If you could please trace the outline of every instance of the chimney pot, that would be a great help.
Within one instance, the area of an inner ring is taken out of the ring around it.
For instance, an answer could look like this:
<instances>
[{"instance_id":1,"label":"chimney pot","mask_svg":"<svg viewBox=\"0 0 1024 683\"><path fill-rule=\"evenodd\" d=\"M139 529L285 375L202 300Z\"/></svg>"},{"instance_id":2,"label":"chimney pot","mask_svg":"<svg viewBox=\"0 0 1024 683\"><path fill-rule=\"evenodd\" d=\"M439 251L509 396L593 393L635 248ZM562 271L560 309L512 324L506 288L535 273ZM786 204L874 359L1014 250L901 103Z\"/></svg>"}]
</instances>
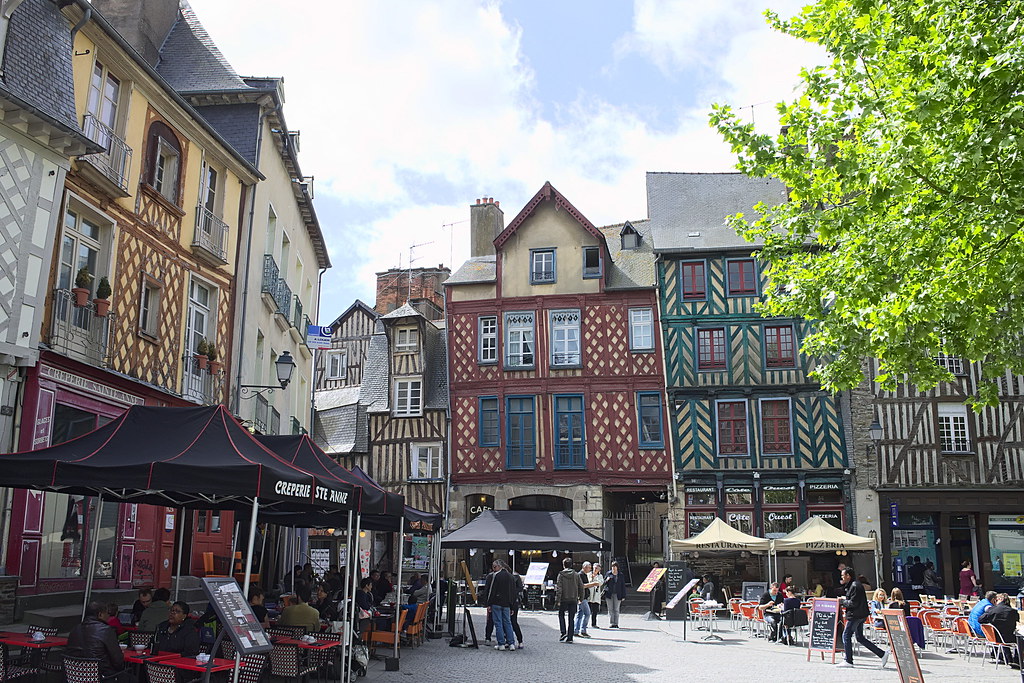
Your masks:
<instances>
[{"instance_id":1,"label":"chimney pot","mask_svg":"<svg viewBox=\"0 0 1024 683\"><path fill-rule=\"evenodd\" d=\"M477 205L481 204L481 199L479 198L476 199L476 203Z\"/></svg>"},{"instance_id":2,"label":"chimney pot","mask_svg":"<svg viewBox=\"0 0 1024 683\"><path fill-rule=\"evenodd\" d=\"M499 201L495 201L494 203L496 207L500 207L500 203Z\"/></svg>"}]
</instances>

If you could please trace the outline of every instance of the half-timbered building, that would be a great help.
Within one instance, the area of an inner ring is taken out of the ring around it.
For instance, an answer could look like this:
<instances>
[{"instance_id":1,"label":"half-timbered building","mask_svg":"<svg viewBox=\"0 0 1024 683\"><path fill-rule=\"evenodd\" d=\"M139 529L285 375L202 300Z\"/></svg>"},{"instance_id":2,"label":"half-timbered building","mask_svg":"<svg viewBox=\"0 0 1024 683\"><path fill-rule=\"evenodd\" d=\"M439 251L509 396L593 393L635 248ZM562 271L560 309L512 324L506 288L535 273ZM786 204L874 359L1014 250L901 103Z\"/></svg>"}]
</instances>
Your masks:
<instances>
[{"instance_id":1,"label":"half-timbered building","mask_svg":"<svg viewBox=\"0 0 1024 683\"><path fill-rule=\"evenodd\" d=\"M559 510L568 513L583 527L612 541L612 555L640 562L662 554L662 526L671 476L653 256L646 221L597 228L548 182L506 227L499 204L488 198L471 206L471 258L446 282L452 439L450 523L458 525L473 519L483 509Z\"/></svg>"},{"instance_id":2,"label":"half-timbered building","mask_svg":"<svg viewBox=\"0 0 1024 683\"><path fill-rule=\"evenodd\" d=\"M970 561L983 588L1016 593L1024 583L1024 378L1008 374L999 378L999 404L975 412L964 402L977 391L982 375L982 365L948 355L938 355L935 361L953 373L953 379L925 392L903 384L893 391L884 391L873 381L853 393L853 413L861 418L855 431L863 460L857 471L861 517L875 521L882 541L882 580L915 594L921 589L923 570L930 561L943 581L942 594L956 595L960 590L959 574L964 561ZM868 425L876 420L882 431L877 442L871 441ZM868 378L877 376L877 361L867 362Z\"/></svg>"},{"instance_id":3,"label":"half-timbered building","mask_svg":"<svg viewBox=\"0 0 1024 683\"><path fill-rule=\"evenodd\" d=\"M741 212L750 215L758 201L771 205L786 201L786 189L777 182L729 174L649 173L647 177L648 204L658 262L659 293L666 360L666 380L681 506L673 506L672 537L681 538L699 533L717 516L746 533L779 538L813 514L839 527L849 529L852 500L842 414L838 399L826 393L808 375L816 362L799 352L801 340L810 330L802 320L763 318L755 309L767 281L753 247L724 222L726 216ZM805 561L792 567L799 584L807 580Z\"/></svg>"}]
</instances>

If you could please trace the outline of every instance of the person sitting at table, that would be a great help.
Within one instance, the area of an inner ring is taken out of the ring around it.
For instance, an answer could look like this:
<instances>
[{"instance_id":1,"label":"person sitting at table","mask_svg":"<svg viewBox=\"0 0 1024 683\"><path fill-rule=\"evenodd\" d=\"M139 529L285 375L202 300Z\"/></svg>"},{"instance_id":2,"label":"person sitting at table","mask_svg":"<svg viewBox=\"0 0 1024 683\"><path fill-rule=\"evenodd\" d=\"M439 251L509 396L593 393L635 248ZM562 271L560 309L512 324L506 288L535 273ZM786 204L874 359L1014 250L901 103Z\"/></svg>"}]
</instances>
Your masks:
<instances>
[{"instance_id":1,"label":"person sitting at table","mask_svg":"<svg viewBox=\"0 0 1024 683\"><path fill-rule=\"evenodd\" d=\"M114 629L115 633L119 640L122 640L122 635L128 633L127 629L118 616L120 609L116 603L109 603L105 605L105 610L108 616L106 622L110 627Z\"/></svg>"},{"instance_id":2,"label":"person sitting at table","mask_svg":"<svg viewBox=\"0 0 1024 683\"><path fill-rule=\"evenodd\" d=\"M158 588L153 593L152 600L150 604L143 612L138 623L138 630L151 632L155 631L158 625L168 619L170 594L169 590L165 588Z\"/></svg>"},{"instance_id":3,"label":"person sitting at table","mask_svg":"<svg viewBox=\"0 0 1024 683\"><path fill-rule=\"evenodd\" d=\"M903 611L906 617L911 616L911 607L908 601L905 600L901 589L897 588L893 588L889 598L887 609L898 609Z\"/></svg>"},{"instance_id":4,"label":"person sitting at table","mask_svg":"<svg viewBox=\"0 0 1024 683\"><path fill-rule=\"evenodd\" d=\"M862 575L858 575L857 579L861 584L865 591L872 591L873 587L867 580L866 576Z\"/></svg>"},{"instance_id":5,"label":"person sitting at table","mask_svg":"<svg viewBox=\"0 0 1024 683\"><path fill-rule=\"evenodd\" d=\"M783 602L783 597L779 592L779 583L773 582L759 600L759 606L765 606L764 615L769 630L768 637L769 641L777 641L778 637L778 625L781 618L781 610L777 607Z\"/></svg>"},{"instance_id":6,"label":"person sitting at table","mask_svg":"<svg viewBox=\"0 0 1024 683\"><path fill-rule=\"evenodd\" d=\"M311 605L318 611L321 620L332 621L338 621L337 603L333 597L333 592L330 586L325 583L320 583L317 587L316 601Z\"/></svg>"},{"instance_id":7,"label":"person sitting at table","mask_svg":"<svg viewBox=\"0 0 1024 683\"><path fill-rule=\"evenodd\" d=\"M825 592L820 576L812 577L811 583L813 584L813 588L809 592L809 597L823 597Z\"/></svg>"},{"instance_id":8,"label":"person sitting at table","mask_svg":"<svg viewBox=\"0 0 1024 683\"><path fill-rule=\"evenodd\" d=\"M985 638L980 626L980 617L989 609L993 606L997 594L993 591L988 591L982 600L979 600L971 610L968 617L968 621L973 632L980 638Z\"/></svg>"},{"instance_id":9,"label":"person sitting at table","mask_svg":"<svg viewBox=\"0 0 1024 683\"><path fill-rule=\"evenodd\" d=\"M125 668L124 655L119 646L115 630L106 623L110 616L109 607L93 600L86 607L84 620L69 633L66 653L72 656L99 660L99 673L104 677L119 675L123 673Z\"/></svg>"},{"instance_id":10,"label":"person sitting at table","mask_svg":"<svg viewBox=\"0 0 1024 683\"><path fill-rule=\"evenodd\" d=\"M716 601L717 595L716 587L710 574L705 574L703 577L703 582L700 593L702 599L707 602L711 602Z\"/></svg>"},{"instance_id":11,"label":"person sitting at table","mask_svg":"<svg viewBox=\"0 0 1024 683\"><path fill-rule=\"evenodd\" d=\"M268 628L269 624L268 609L264 606L265 596L264 590L259 586L255 584L250 586L249 595L249 603L255 617L264 628Z\"/></svg>"},{"instance_id":12,"label":"person sitting at table","mask_svg":"<svg viewBox=\"0 0 1024 683\"><path fill-rule=\"evenodd\" d=\"M869 611L872 618L875 628L884 628L884 621L878 612L886 607L888 597L884 589L879 588L875 590L871 600L868 603Z\"/></svg>"},{"instance_id":13,"label":"person sitting at table","mask_svg":"<svg viewBox=\"0 0 1024 683\"><path fill-rule=\"evenodd\" d=\"M138 592L138 597L132 608L132 625L138 624L145 609L149 607L153 599L153 590L150 588L141 588Z\"/></svg>"},{"instance_id":14,"label":"person sitting at table","mask_svg":"<svg viewBox=\"0 0 1024 683\"><path fill-rule=\"evenodd\" d=\"M402 626L402 631L414 622L415 614L418 605L429 600L430 586L426 578L417 573L413 573L410 577L410 584L402 591L408 594L409 602L403 607L408 610L405 621Z\"/></svg>"},{"instance_id":15,"label":"person sitting at table","mask_svg":"<svg viewBox=\"0 0 1024 683\"><path fill-rule=\"evenodd\" d=\"M167 620L157 625L154 637L153 652L170 652L177 653L185 657L196 656L200 651L200 641L199 632L194 622L189 616L190 607L186 602L177 601L170 606Z\"/></svg>"},{"instance_id":16,"label":"person sitting at table","mask_svg":"<svg viewBox=\"0 0 1024 683\"><path fill-rule=\"evenodd\" d=\"M1019 664L1016 655L1016 637L1015 632L1019 619L1019 613L1010 605L1010 596L1006 593L999 593L996 597L993 606L979 617L980 624L991 624L998 633L1003 643L1010 644L1003 648L1004 657L1007 662L1013 664Z\"/></svg>"},{"instance_id":17,"label":"person sitting at table","mask_svg":"<svg viewBox=\"0 0 1024 683\"><path fill-rule=\"evenodd\" d=\"M394 589L394 585L391 580L391 573L387 570L380 572L373 589L376 603L379 604L384 601L387 597Z\"/></svg>"},{"instance_id":18,"label":"person sitting at table","mask_svg":"<svg viewBox=\"0 0 1024 683\"><path fill-rule=\"evenodd\" d=\"M779 594L785 596L786 589L793 585L793 575L787 573L783 578L782 582L779 585Z\"/></svg>"},{"instance_id":19,"label":"person sitting at table","mask_svg":"<svg viewBox=\"0 0 1024 683\"><path fill-rule=\"evenodd\" d=\"M807 614L801 609L802 599L796 595L793 585L791 585L786 588L785 597L780 606L780 614L782 621L781 626L785 628L799 627L808 625ZM782 640L783 633L780 631L778 640Z\"/></svg>"},{"instance_id":20,"label":"person sitting at table","mask_svg":"<svg viewBox=\"0 0 1024 683\"><path fill-rule=\"evenodd\" d=\"M292 626L303 626L308 631L317 633L320 629L320 614L315 608L308 604L311 598L311 586L304 582L296 583L295 591L297 603L283 609L277 625Z\"/></svg>"}]
</instances>

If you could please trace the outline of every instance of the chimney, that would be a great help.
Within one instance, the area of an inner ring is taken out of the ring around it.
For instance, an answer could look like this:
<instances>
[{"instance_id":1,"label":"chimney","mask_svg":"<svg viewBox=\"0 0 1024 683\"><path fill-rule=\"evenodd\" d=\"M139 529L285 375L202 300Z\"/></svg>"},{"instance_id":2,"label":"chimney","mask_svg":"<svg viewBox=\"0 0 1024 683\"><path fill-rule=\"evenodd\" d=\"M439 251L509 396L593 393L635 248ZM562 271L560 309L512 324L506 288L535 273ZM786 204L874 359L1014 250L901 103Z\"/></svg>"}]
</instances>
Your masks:
<instances>
[{"instance_id":1,"label":"chimney","mask_svg":"<svg viewBox=\"0 0 1024 683\"><path fill-rule=\"evenodd\" d=\"M504 230L504 216L498 202L488 196L478 200L470 207L471 257L495 255L493 240Z\"/></svg>"},{"instance_id":2,"label":"chimney","mask_svg":"<svg viewBox=\"0 0 1024 683\"><path fill-rule=\"evenodd\" d=\"M117 31L150 65L155 67L159 58L159 51L178 17L179 7L179 0L92 0L92 5Z\"/></svg>"}]
</instances>

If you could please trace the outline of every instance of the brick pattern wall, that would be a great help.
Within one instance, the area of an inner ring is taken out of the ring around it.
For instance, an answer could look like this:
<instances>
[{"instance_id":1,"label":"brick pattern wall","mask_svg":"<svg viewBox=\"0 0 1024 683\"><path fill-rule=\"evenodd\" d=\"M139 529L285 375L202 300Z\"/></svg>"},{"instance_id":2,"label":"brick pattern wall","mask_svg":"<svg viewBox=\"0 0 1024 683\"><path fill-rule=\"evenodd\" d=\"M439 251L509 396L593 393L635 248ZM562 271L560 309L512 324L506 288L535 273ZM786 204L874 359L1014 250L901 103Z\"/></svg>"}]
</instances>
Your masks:
<instances>
[{"instance_id":1,"label":"brick pattern wall","mask_svg":"<svg viewBox=\"0 0 1024 683\"><path fill-rule=\"evenodd\" d=\"M19 583L19 577L15 576L0 576L0 625L8 625L14 623L15 619L15 614L16 594Z\"/></svg>"},{"instance_id":2,"label":"brick pattern wall","mask_svg":"<svg viewBox=\"0 0 1024 683\"><path fill-rule=\"evenodd\" d=\"M410 285L410 270L394 268L377 274L377 286L375 310L382 315L390 312L410 301L414 303L418 301L428 302L436 307L437 315L431 315L431 305L416 307L427 319L441 319L444 308L444 298L442 284L450 275L450 269L441 265L436 268L415 268L411 270L411 289Z\"/></svg>"}]
</instances>

